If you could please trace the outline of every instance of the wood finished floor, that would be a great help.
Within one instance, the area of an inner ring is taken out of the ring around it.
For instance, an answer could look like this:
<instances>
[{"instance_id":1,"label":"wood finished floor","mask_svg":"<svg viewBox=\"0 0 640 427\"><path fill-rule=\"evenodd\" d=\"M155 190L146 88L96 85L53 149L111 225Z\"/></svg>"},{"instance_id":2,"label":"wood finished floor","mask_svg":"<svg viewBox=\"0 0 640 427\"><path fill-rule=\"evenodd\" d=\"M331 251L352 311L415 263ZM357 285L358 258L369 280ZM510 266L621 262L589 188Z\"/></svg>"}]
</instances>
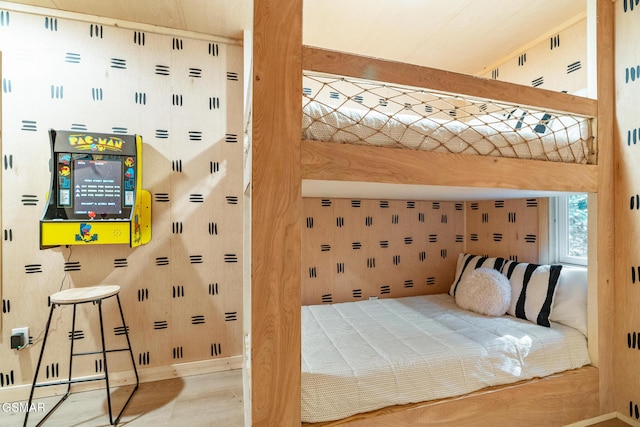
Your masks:
<instances>
[{"instance_id":1,"label":"wood finished floor","mask_svg":"<svg viewBox=\"0 0 640 427\"><path fill-rule=\"evenodd\" d=\"M238 369L155 382L143 383L132 399L118 425L131 427L152 426L207 427L214 425L218 427L243 427L244 421L242 371ZM110 427L105 389L73 393L51 416L44 425L48 427ZM24 420L24 412L11 412L9 406L0 404L0 427L22 427ZM131 387L120 387L112 391L112 404L116 415L131 392ZM628 427L629 425L618 419L612 419L591 425L591 427ZM36 399L36 403L44 404L45 410L49 410L59 399L57 397ZM33 413L29 417L29 426L35 426L43 414Z\"/></svg>"},{"instance_id":2,"label":"wood finished floor","mask_svg":"<svg viewBox=\"0 0 640 427\"><path fill-rule=\"evenodd\" d=\"M118 425L131 427L150 426L170 426L193 427L199 426L240 427L244 425L243 404L242 370L234 370L186 377L156 382L142 383L131 401ZM45 423L45 427L95 427L110 426L105 389L72 393L69 397L50 417ZM6 405L0 405L0 426L5 427L22 426L24 421L24 412L11 412ZM112 404L115 416L130 393L132 387L126 386L112 390ZM45 411L52 407L59 398L39 398L35 402L44 402ZM29 426L35 426L43 415L33 411L29 416Z\"/></svg>"},{"instance_id":3,"label":"wood finished floor","mask_svg":"<svg viewBox=\"0 0 640 427\"><path fill-rule=\"evenodd\" d=\"M629 424L628 424L623 421L619 419L612 419L606 421L600 422L592 425L591 427L629 427Z\"/></svg>"}]
</instances>

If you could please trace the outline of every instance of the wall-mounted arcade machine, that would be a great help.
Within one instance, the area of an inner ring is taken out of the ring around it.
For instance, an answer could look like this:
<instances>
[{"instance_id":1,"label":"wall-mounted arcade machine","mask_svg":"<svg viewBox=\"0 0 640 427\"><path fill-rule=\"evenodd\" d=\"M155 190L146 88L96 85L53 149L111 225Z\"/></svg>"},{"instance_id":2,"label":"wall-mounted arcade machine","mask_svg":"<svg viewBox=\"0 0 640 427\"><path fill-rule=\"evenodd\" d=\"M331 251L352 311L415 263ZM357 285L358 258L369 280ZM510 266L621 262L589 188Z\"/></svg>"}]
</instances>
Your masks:
<instances>
[{"instance_id":1,"label":"wall-mounted arcade machine","mask_svg":"<svg viewBox=\"0 0 640 427\"><path fill-rule=\"evenodd\" d=\"M142 138L138 135L118 135L49 130L52 158L52 178L47 207L40 222L40 248L46 248L63 245L109 244L127 244L133 247L148 243L151 238L151 194L142 188Z\"/></svg>"}]
</instances>

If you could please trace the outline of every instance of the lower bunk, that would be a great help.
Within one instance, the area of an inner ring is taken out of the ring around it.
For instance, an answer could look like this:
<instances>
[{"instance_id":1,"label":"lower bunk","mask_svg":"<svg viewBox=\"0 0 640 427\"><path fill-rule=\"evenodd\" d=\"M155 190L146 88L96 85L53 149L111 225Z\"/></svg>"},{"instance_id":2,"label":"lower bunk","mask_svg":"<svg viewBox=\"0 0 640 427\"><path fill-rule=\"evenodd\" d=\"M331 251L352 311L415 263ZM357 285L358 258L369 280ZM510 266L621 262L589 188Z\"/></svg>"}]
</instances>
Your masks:
<instances>
[{"instance_id":1,"label":"lower bunk","mask_svg":"<svg viewBox=\"0 0 640 427\"><path fill-rule=\"evenodd\" d=\"M373 300L327 305L304 306L302 312L302 425L360 425L364 426L445 425L563 425L598 415L598 371L590 363L585 335L577 329L552 321L549 328L511 315L485 316L458 307L455 297L447 294Z\"/></svg>"}]
</instances>

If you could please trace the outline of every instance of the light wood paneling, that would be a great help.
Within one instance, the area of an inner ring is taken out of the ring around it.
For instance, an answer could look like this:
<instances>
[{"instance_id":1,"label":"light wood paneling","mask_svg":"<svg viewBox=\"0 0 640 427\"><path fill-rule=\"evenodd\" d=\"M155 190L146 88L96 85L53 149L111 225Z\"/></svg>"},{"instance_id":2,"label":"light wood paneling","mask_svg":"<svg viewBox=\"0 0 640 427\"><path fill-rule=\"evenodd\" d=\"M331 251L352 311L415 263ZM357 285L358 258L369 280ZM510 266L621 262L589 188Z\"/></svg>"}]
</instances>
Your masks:
<instances>
[{"instance_id":1,"label":"light wood paneling","mask_svg":"<svg viewBox=\"0 0 640 427\"><path fill-rule=\"evenodd\" d=\"M363 300L372 297L399 297L447 292L453 280L457 257L464 249L464 212L462 203L433 201L305 198L303 202L302 259L301 268L303 305Z\"/></svg>"},{"instance_id":2,"label":"light wood paneling","mask_svg":"<svg viewBox=\"0 0 640 427\"><path fill-rule=\"evenodd\" d=\"M565 91L571 94L575 94L580 91L582 97L587 95L583 92L587 87L587 21L585 16L573 25L546 38L535 45L530 46L525 49L521 47L519 54L500 64L494 64L491 68L486 68L480 76L490 79L494 74L498 80L529 86L535 81L540 84L541 88L557 91Z\"/></svg>"},{"instance_id":3,"label":"light wood paneling","mask_svg":"<svg viewBox=\"0 0 640 427\"><path fill-rule=\"evenodd\" d=\"M538 263L539 243L538 199L514 199L508 200L465 202L467 221L466 222L465 251L468 253L502 257L521 262Z\"/></svg>"},{"instance_id":4,"label":"light wood paneling","mask_svg":"<svg viewBox=\"0 0 640 427\"><path fill-rule=\"evenodd\" d=\"M301 114L300 94L301 82L301 40L302 2L298 0L286 0L275 2L268 0L255 0L254 5L253 155L252 209L252 421L252 426L291 426L300 424L300 318L301 314L300 291L300 223L301 207L300 144Z\"/></svg>"},{"instance_id":5,"label":"light wood paneling","mask_svg":"<svg viewBox=\"0 0 640 427\"><path fill-rule=\"evenodd\" d=\"M302 141L301 163L303 179L434 185L495 188L545 190L558 191L593 192L597 190L598 170L600 166L571 164L552 162L419 151L311 141Z\"/></svg>"},{"instance_id":6,"label":"light wood paneling","mask_svg":"<svg viewBox=\"0 0 640 427\"><path fill-rule=\"evenodd\" d=\"M121 285L120 296L137 364L145 369L241 355L242 297L240 285L242 260L240 232L242 225L242 145L237 142L242 139L242 54L240 46L176 37L172 34L127 29L52 15L44 16L2 9L0 46L4 57L2 83L3 113L3 234L3 323L0 365L5 390L32 383L48 312L48 296L60 289L106 283ZM39 223L50 181L48 128L65 129L70 126L77 131L137 133L143 136L143 187L153 194L153 237L150 243L133 249L125 245L84 245L38 250ZM64 377L68 365L70 312L68 307L56 311L57 336L50 335L43 364L49 368L49 378ZM89 305L80 309L77 327L84 337L76 344L84 350L95 350L100 338L94 307ZM31 344L19 352L9 348L11 327L30 327ZM96 355L74 362L74 375L87 376L101 369ZM108 347L122 347L119 325L106 321L106 339ZM111 373L130 369L130 364L115 356L109 363ZM105 304L105 319L119 319L111 300ZM126 67L114 68L109 65L115 48ZM34 62L50 61L58 65L46 68L32 66ZM166 64L167 75L154 73L156 64ZM210 95L221 100L216 109L208 108ZM64 60L68 52L80 58L76 64ZM22 40L29 40L29 54L25 56ZM210 224L217 224L217 232L208 231ZM236 143L225 139L236 134ZM214 172L214 161L221 167Z\"/></svg>"},{"instance_id":7,"label":"light wood paneling","mask_svg":"<svg viewBox=\"0 0 640 427\"><path fill-rule=\"evenodd\" d=\"M372 297L398 297L448 292L454 274L457 257L461 252L499 256L523 262L539 263L540 242L539 199L517 199L470 202L405 201L395 200L303 198L301 262L302 305L355 301ZM543 209L548 209L547 203L543 203Z\"/></svg>"},{"instance_id":8,"label":"light wood paneling","mask_svg":"<svg viewBox=\"0 0 640 427\"><path fill-rule=\"evenodd\" d=\"M640 155L637 144L638 114L638 97L640 93L636 71L639 63L640 12L632 2L616 2L611 6L614 10L615 46L614 69L610 75L615 85L610 82L603 83L615 96L612 148L613 152L615 203L615 286L607 285L606 292L615 294L615 304L607 307L607 325L613 320L613 336L600 335L600 344L609 346L613 355L612 363L614 378L612 388L610 381L608 392L613 394L614 409L637 422L640 418L640 366L638 333L640 320L640 289L638 285L640 260L640 220L638 199L640 174Z\"/></svg>"}]
</instances>

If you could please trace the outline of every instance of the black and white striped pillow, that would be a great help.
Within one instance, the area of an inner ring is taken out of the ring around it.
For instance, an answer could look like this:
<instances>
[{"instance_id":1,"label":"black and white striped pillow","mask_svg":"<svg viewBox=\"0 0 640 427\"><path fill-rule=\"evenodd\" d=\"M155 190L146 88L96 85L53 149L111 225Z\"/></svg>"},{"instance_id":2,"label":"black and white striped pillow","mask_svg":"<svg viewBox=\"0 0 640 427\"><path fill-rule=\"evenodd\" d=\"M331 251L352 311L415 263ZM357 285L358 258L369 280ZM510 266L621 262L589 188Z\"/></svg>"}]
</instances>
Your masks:
<instances>
[{"instance_id":1,"label":"black and white striped pillow","mask_svg":"<svg viewBox=\"0 0 640 427\"><path fill-rule=\"evenodd\" d=\"M490 257L479 255L465 254L461 253L458 258L455 277L448 294L455 297L458 285L461 279L472 271L479 268L492 268L500 272L507 259L496 257Z\"/></svg>"},{"instance_id":2,"label":"black and white striped pillow","mask_svg":"<svg viewBox=\"0 0 640 427\"><path fill-rule=\"evenodd\" d=\"M558 279L562 268L562 265L540 265L528 263L520 263L512 261L507 261L501 271L510 281L512 293L511 303L507 313L516 317L527 320L542 326L550 327L549 319L557 286Z\"/></svg>"}]
</instances>

